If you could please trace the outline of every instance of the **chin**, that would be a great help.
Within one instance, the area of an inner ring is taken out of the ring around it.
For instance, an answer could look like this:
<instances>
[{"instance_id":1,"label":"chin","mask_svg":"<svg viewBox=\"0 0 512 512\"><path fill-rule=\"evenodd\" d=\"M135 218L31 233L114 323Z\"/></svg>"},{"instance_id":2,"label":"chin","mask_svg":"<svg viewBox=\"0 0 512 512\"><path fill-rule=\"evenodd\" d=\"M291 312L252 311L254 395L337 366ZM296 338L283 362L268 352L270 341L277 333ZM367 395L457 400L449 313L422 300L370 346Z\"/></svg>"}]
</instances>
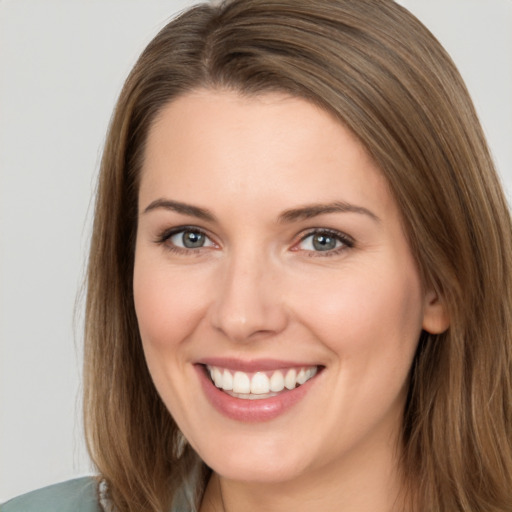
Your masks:
<instances>
[{"instance_id":1,"label":"chin","mask_svg":"<svg viewBox=\"0 0 512 512\"><path fill-rule=\"evenodd\" d=\"M223 460L214 465L210 466L216 473L225 478L230 480L257 483L281 483L293 480L299 477L305 469L292 461L262 460L249 460L241 461L240 458L233 457L232 460Z\"/></svg>"},{"instance_id":2,"label":"chin","mask_svg":"<svg viewBox=\"0 0 512 512\"><path fill-rule=\"evenodd\" d=\"M203 451L200 445L198 452L204 462L214 471L221 476L230 480L260 483L276 483L290 481L300 476L308 468L307 456L304 452L304 447L301 448L294 443L290 443L285 440L267 437L263 440L255 438L249 434L243 435L236 436L232 435L224 442L220 439L209 441Z\"/></svg>"}]
</instances>

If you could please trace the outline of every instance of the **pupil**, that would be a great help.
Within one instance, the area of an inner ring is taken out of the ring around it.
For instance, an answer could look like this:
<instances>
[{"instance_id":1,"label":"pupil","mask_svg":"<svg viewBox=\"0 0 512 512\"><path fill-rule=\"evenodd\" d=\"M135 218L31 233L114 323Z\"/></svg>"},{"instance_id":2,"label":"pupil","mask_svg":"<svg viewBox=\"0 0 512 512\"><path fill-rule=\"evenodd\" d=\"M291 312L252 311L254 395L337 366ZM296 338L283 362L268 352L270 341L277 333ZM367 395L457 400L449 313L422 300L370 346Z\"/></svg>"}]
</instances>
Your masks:
<instances>
[{"instance_id":1,"label":"pupil","mask_svg":"<svg viewBox=\"0 0 512 512\"><path fill-rule=\"evenodd\" d=\"M189 232L184 233L183 238L183 245L187 248L193 248L202 247L204 243L204 236L202 233L189 231Z\"/></svg>"},{"instance_id":2,"label":"pupil","mask_svg":"<svg viewBox=\"0 0 512 512\"><path fill-rule=\"evenodd\" d=\"M336 239L328 235L324 235L320 234L321 235L315 235L313 239L313 245L316 250L321 251L333 250L336 246Z\"/></svg>"}]
</instances>

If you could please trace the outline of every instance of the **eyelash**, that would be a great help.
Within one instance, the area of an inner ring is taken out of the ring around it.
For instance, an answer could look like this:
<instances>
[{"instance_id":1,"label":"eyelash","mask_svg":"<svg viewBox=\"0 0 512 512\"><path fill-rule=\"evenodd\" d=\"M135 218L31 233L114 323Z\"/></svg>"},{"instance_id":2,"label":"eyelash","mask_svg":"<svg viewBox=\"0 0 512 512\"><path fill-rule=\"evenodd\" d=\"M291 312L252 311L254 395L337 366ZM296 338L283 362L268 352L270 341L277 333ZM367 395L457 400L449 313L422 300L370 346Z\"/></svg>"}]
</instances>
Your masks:
<instances>
[{"instance_id":1,"label":"eyelash","mask_svg":"<svg viewBox=\"0 0 512 512\"><path fill-rule=\"evenodd\" d=\"M194 226L180 226L175 228L167 229L160 233L155 241L159 245L164 246L166 250L179 255L188 255L192 254L199 255L205 247L200 247L193 249L191 248L179 247L169 241L175 235L180 233L191 232L203 235L206 239L211 240L211 237L203 230Z\"/></svg>"},{"instance_id":2,"label":"eyelash","mask_svg":"<svg viewBox=\"0 0 512 512\"><path fill-rule=\"evenodd\" d=\"M298 252L300 249L296 247L302 243L310 237L317 235L325 235L338 241L341 243L340 247L333 249L322 251L318 251L310 250L304 251L310 257L327 257L339 255L342 252L355 246L355 242L353 238L339 231L326 228L317 228L309 231L302 236L294 245L291 250ZM181 233L190 232L196 233L203 236L211 241L210 236L203 230L194 226L180 226L175 228L167 229L160 233L155 241L158 245L162 245L170 252L181 255L189 255L193 253L199 255L205 247L191 248L185 248L177 246L169 242L173 236ZM211 243L216 246L214 242Z\"/></svg>"},{"instance_id":3,"label":"eyelash","mask_svg":"<svg viewBox=\"0 0 512 512\"><path fill-rule=\"evenodd\" d=\"M325 228L317 228L306 232L294 246L295 247L309 238L316 235L325 235L338 241L342 244L340 246L334 249L323 251L313 251L315 250L306 251L309 257L327 257L336 256L349 249L353 248L355 245L354 239L342 232L336 230ZM297 251L301 249L292 249Z\"/></svg>"}]
</instances>

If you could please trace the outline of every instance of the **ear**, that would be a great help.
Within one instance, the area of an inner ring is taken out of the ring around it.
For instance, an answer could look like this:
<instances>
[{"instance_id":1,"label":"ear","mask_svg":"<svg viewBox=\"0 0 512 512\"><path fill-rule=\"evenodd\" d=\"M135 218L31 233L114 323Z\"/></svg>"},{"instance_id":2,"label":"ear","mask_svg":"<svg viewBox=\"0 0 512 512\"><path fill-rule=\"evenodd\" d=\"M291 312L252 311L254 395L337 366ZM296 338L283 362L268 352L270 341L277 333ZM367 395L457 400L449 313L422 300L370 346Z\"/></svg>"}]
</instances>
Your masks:
<instances>
[{"instance_id":1,"label":"ear","mask_svg":"<svg viewBox=\"0 0 512 512\"><path fill-rule=\"evenodd\" d=\"M444 298L434 291L428 291L425 296L424 311L422 329L432 334L439 334L447 330L450 324L450 320Z\"/></svg>"}]
</instances>

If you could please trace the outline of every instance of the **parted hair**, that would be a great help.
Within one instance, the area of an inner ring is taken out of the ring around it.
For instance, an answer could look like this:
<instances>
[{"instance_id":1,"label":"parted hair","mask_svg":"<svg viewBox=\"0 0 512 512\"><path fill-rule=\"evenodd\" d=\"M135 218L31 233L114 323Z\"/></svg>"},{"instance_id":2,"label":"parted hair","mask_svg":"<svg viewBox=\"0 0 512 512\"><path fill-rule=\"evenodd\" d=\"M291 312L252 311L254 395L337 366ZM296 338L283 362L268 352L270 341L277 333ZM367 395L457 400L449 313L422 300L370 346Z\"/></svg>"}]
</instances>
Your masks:
<instances>
[{"instance_id":1,"label":"parted hair","mask_svg":"<svg viewBox=\"0 0 512 512\"><path fill-rule=\"evenodd\" d=\"M510 214L477 116L464 84L450 57L427 29L405 9L391 0L234 0L192 7L167 24L145 49L127 79L111 120L100 169L87 278L84 386L85 427L89 450L117 512L165 512L179 488L187 481L197 456L189 446L181 457L176 457L177 427L156 391L146 366L134 308L132 280L137 229L138 186L148 130L165 104L195 88L226 89L252 96L276 90L306 99L330 112L359 138L386 178L402 213L403 224L425 287L434 288L445 303L450 317L450 329L436 336L423 331L414 360L401 431L400 459L409 501L404 508L424 512L503 512L512 510L512 243ZM199 481L196 498L200 500L203 489Z\"/></svg>"}]
</instances>

